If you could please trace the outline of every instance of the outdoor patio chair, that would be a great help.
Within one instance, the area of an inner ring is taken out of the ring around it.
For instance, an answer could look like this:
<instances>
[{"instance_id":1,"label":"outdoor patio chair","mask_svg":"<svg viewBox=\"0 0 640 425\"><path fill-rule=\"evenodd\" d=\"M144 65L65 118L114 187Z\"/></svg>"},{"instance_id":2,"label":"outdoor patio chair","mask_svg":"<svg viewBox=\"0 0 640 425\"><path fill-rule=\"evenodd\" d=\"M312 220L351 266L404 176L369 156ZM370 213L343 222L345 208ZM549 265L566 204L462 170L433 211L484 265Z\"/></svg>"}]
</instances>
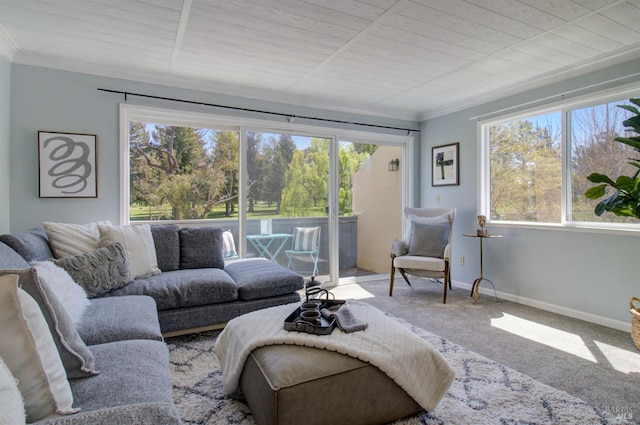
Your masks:
<instances>
[{"instance_id":1,"label":"outdoor patio chair","mask_svg":"<svg viewBox=\"0 0 640 425\"><path fill-rule=\"evenodd\" d=\"M295 270L294 265L294 259L301 260L311 260L313 263L313 269L312 276L316 276L318 272L317 262L318 262L320 247L320 234L321 228L319 227L295 227L294 229L291 249L285 250L285 254L288 259L288 268Z\"/></svg>"}]
</instances>

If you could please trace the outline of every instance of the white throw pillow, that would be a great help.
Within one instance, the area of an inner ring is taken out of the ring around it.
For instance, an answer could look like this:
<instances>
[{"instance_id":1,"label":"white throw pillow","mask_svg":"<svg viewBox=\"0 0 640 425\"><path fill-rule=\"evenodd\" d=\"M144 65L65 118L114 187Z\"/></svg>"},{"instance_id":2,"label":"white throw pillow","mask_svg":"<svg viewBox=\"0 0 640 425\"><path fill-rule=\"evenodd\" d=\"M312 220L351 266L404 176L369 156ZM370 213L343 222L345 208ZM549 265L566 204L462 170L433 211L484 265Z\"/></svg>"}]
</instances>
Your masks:
<instances>
[{"instance_id":1,"label":"white throw pillow","mask_svg":"<svg viewBox=\"0 0 640 425\"><path fill-rule=\"evenodd\" d=\"M128 259L132 278L137 278L144 277L161 273L158 265L154 242L151 230L150 225L134 225L116 226L100 224L98 226L100 237L100 245L103 247L117 242L121 244L124 249Z\"/></svg>"},{"instance_id":2,"label":"white throw pillow","mask_svg":"<svg viewBox=\"0 0 640 425\"><path fill-rule=\"evenodd\" d=\"M63 365L45 319L36 301L18 286L18 277L14 275L6 275L0 278L0 323L2 323L2 338L0 338L0 354L14 377L18 380L18 386L23 398L28 422L33 422L60 415L73 414L80 410L72 408L73 398Z\"/></svg>"},{"instance_id":3,"label":"white throw pillow","mask_svg":"<svg viewBox=\"0 0 640 425\"><path fill-rule=\"evenodd\" d=\"M75 325L79 325L81 317L84 312L90 303L84 288L74 281L67 271L50 261L45 261L41 262L36 262L32 265L36 268L38 276L45 284L49 286L58 300L66 310Z\"/></svg>"},{"instance_id":4,"label":"white throw pillow","mask_svg":"<svg viewBox=\"0 0 640 425\"><path fill-rule=\"evenodd\" d=\"M226 258L238 256L235 246L234 238L232 233L229 229L222 232L223 242L223 257Z\"/></svg>"},{"instance_id":5,"label":"white throw pillow","mask_svg":"<svg viewBox=\"0 0 640 425\"><path fill-rule=\"evenodd\" d=\"M58 259L83 253L94 251L100 247L100 235L98 229L98 224L111 224L110 221L102 221L97 223L92 223L83 225L79 224L44 222L43 226L46 232L55 257Z\"/></svg>"},{"instance_id":6,"label":"white throw pillow","mask_svg":"<svg viewBox=\"0 0 640 425\"><path fill-rule=\"evenodd\" d=\"M0 424L25 424L26 420L23 398L18 388L18 383L4 362L0 357Z\"/></svg>"}]
</instances>

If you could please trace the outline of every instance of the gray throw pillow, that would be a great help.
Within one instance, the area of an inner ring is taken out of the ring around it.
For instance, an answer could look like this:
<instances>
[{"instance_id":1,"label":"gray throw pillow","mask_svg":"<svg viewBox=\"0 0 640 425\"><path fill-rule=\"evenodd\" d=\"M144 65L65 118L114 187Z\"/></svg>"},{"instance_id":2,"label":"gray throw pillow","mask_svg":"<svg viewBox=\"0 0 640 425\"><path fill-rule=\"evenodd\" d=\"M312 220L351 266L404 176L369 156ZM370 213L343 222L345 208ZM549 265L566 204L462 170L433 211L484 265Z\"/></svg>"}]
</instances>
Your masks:
<instances>
[{"instance_id":1,"label":"gray throw pillow","mask_svg":"<svg viewBox=\"0 0 640 425\"><path fill-rule=\"evenodd\" d=\"M179 232L180 236L180 269L209 268L224 268L223 247L222 229L214 227L202 227L200 228L181 228Z\"/></svg>"},{"instance_id":2,"label":"gray throw pillow","mask_svg":"<svg viewBox=\"0 0 640 425\"><path fill-rule=\"evenodd\" d=\"M79 335L73 322L64 307L56 297L51 289L39 278L35 268L15 270L0 270L0 276L11 274L18 275L18 285L34 299L40 308L46 321L65 369L68 378L81 378L95 375L99 373L94 367L94 357Z\"/></svg>"},{"instance_id":3,"label":"gray throw pillow","mask_svg":"<svg viewBox=\"0 0 640 425\"><path fill-rule=\"evenodd\" d=\"M104 247L100 248L92 252L62 258L53 262L66 270L73 280L84 288L89 298L93 298L105 294L111 290L120 288L125 286L132 281L128 260L124 250L120 243L114 243Z\"/></svg>"},{"instance_id":4,"label":"gray throw pillow","mask_svg":"<svg viewBox=\"0 0 640 425\"><path fill-rule=\"evenodd\" d=\"M167 224L157 225L155 224L150 226L154 242L158 266L162 272L178 270L180 267L180 250L179 227L174 224Z\"/></svg>"},{"instance_id":5,"label":"gray throw pillow","mask_svg":"<svg viewBox=\"0 0 640 425\"><path fill-rule=\"evenodd\" d=\"M411 237L409 246L408 255L423 256L428 257L443 258L444 253L444 249L447 245L451 223L423 223L416 221L411 221Z\"/></svg>"}]
</instances>

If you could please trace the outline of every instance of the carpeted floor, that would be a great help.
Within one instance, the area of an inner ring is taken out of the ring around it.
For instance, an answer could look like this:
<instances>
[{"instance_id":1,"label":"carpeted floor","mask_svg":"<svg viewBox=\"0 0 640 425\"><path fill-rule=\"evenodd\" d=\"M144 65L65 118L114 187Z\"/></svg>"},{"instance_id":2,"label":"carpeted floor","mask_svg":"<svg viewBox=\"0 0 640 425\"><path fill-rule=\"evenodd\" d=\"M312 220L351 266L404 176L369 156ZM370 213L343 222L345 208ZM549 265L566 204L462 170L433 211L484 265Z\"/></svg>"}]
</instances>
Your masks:
<instances>
[{"instance_id":1,"label":"carpeted floor","mask_svg":"<svg viewBox=\"0 0 640 425\"><path fill-rule=\"evenodd\" d=\"M388 280L379 280L350 285L343 285L331 290L340 298L358 298L425 330L434 333L466 348L532 377L546 384L587 401L601 408L640 423L640 351L635 346L629 333L571 318L515 303L480 294L479 304L474 305L467 289L455 288L449 292L447 304L442 304L442 286L425 279L413 278L411 287L398 277L394 286L393 298L388 296Z\"/></svg>"},{"instance_id":2,"label":"carpeted floor","mask_svg":"<svg viewBox=\"0 0 640 425\"><path fill-rule=\"evenodd\" d=\"M424 280L409 287L403 283L394 290L394 297L388 297L388 287L386 281L375 281L352 285L346 285L333 289L338 298L358 298L416 326L415 331L440 349L456 369L460 378L436 411L402 422L406 424L421 423L624 423L623 419L638 420L640 413L637 387L640 368L640 353L631 342L628 334L511 303L481 296L479 305L473 305L465 290L455 289L446 305L441 304L441 285ZM189 423L227 423L252 424L252 418L239 393L228 396L221 391L220 374L215 357L210 350L216 333L170 339L175 398ZM568 393L560 393L521 374L517 370ZM459 412L459 416L451 416L451 411ZM569 393L585 401L572 398Z\"/></svg>"}]
</instances>

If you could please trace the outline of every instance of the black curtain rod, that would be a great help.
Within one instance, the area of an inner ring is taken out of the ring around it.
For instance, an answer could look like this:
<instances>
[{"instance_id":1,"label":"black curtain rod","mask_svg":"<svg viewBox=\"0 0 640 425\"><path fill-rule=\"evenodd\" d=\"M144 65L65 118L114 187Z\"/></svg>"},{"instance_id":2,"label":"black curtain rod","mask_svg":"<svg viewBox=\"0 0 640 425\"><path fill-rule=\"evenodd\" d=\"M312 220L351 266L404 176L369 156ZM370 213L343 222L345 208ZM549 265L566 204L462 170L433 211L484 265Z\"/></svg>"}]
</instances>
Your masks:
<instances>
[{"instance_id":1,"label":"black curtain rod","mask_svg":"<svg viewBox=\"0 0 640 425\"><path fill-rule=\"evenodd\" d=\"M302 119L336 123L362 126L385 129L405 131L410 135L411 132L420 132L420 130L399 127L387 126L347 121L296 115L287 114L261 110L246 108L229 106L203 102L180 99L151 95L114 90L98 88L99 91L111 93L120 94L124 96L124 100L127 101L127 96L132 96L183 103L229 109L233 110L279 116L294 119L298 118Z\"/></svg>"}]
</instances>

